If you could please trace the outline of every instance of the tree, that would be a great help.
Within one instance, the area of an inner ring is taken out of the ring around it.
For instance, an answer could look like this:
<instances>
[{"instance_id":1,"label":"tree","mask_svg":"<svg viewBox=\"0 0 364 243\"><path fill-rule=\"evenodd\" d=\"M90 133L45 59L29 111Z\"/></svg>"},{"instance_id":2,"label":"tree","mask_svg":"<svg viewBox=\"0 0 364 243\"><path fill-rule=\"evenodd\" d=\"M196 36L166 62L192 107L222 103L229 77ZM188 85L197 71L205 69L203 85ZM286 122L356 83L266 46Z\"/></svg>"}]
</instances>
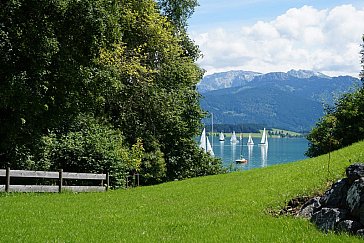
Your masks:
<instances>
[{"instance_id":1,"label":"tree","mask_svg":"<svg viewBox=\"0 0 364 243\"><path fill-rule=\"evenodd\" d=\"M79 172L104 173L108 172L110 176L110 186L115 187L125 186L125 176L128 171L137 170L140 165L143 152L142 142L140 141L133 145L131 149L125 146L123 137L120 131L115 130L110 124L100 121L83 113L71 126L68 132L61 134L51 133L42 137L42 141L40 147L41 153L37 154L33 161L37 163L37 170L42 165L41 169L54 171L55 170L62 169L66 171Z\"/></svg>"},{"instance_id":2,"label":"tree","mask_svg":"<svg viewBox=\"0 0 364 243\"><path fill-rule=\"evenodd\" d=\"M364 85L364 44L361 44L362 49L361 50L360 52L361 56L361 63L362 69L359 76L360 76L362 82ZM364 34L362 38L363 40L364 43Z\"/></svg>"},{"instance_id":3,"label":"tree","mask_svg":"<svg viewBox=\"0 0 364 243\"><path fill-rule=\"evenodd\" d=\"M110 34L107 30L113 28L115 23L108 18L104 13L109 6L102 7L103 1L81 1L15 0L13 1L2 1L0 7L0 44L0 52L2 57L0 61L0 102L1 123L0 134L1 138L0 147L0 159L1 163L11 164L18 160L23 160L28 151L34 150L41 137L50 130L66 131L68 126L80 112L95 111L99 89L107 85L91 77L95 65L94 60L99 54L100 48L114 42L118 35L115 31Z\"/></svg>"},{"instance_id":4,"label":"tree","mask_svg":"<svg viewBox=\"0 0 364 243\"><path fill-rule=\"evenodd\" d=\"M144 152L134 160L135 168L123 164L126 170L140 169L149 179L144 181L157 182L162 180L188 177L220 172L221 162L200 153L193 139L197 134L203 113L199 105L199 95L196 90L196 85L202 77L203 72L194 62L199 54L198 49L188 37L184 28L186 19L193 11L193 0L185 6L184 1L179 1L177 5L173 5L174 15L162 16L158 10L155 2L151 0L121 0L117 1L101 0L8 0L0 2L0 54L4 57L0 61L0 113L5 115L0 117L1 126L0 131L0 167L10 166L20 168L39 168L47 165L33 159L48 157L45 154L44 139L48 137L50 141L58 141L62 146L51 147L54 154L70 151L72 159L79 161L89 150L91 158L84 161L93 161L92 155L96 154L103 161L107 161L108 150L111 154L115 147L98 144L96 140L83 133L84 126L76 126L80 131L74 130L75 124L79 124L83 116L100 131L88 130L88 133L109 136L120 133L119 141L108 142L118 144L126 151L133 151L134 146L138 146ZM70 141L81 142L75 151L69 148ZM70 167L78 170L95 168L87 162L82 168ZM165 10L172 15L171 5L165 5ZM62 167L71 164L72 160L61 162ZM124 157L118 157L118 162L125 163ZM97 151L98 146L105 148ZM181 12L175 10L181 7Z\"/></svg>"},{"instance_id":5,"label":"tree","mask_svg":"<svg viewBox=\"0 0 364 243\"><path fill-rule=\"evenodd\" d=\"M179 175L186 175L185 170L192 170L192 174L197 168L174 166L175 162L186 163L186 155L197 153L197 146L176 146L181 140L193 141L193 137L197 135L203 113L199 105L199 95L196 90L196 85L202 77L203 72L194 62L194 57L186 56L185 50L181 43L179 35L174 34L175 28L171 23L154 11L154 5L147 0L144 6L138 5L131 11L127 10L122 16L130 16L135 22L129 23L129 28L123 31L123 43L115 44L114 49L106 49L101 52L100 63L110 70L114 70L115 80L122 82L116 86L123 88L113 91L106 99L106 111L114 125L121 128L129 143L135 143L136 137L142 137L146 153L155 153L160 155L159 148L163 155L167 170L167 178L172 179ZM137 18L141 15L148 13L149 18ZM200 163L202 158L196 157L195 163ZM135 35L139 37L137 43ZM134 40L131 44L128 40ZM132 56L127 55L132 52ZM155 146L156 142L160 146Z\"/></svg>"},{"instance_id":6,"label":"tree","mask_svg":"<svg viewBox=\"0 0 364 243\"><path fill-rule=\"evenodd\" d=\"M175 35L179 37L181 46L182 46L184 51L184 55L190 57L195 61L202 56L197 45L195 45L194 41L190 39L187 33L187 20L191 17L194 12L194 8L198 6L198 0L157 0L157 2L162 14L167 17L174 27L174 31Z\"/></svg>"},{"instance_id":7,"label":"tree","mask_svg":"<svg viewBox=\"0 0 364 243\"><path fill-rule=\"evenodd\" d=\"M160 7L163 14L168 17L171 21L179 30L181 29L185 29L187 25L187 21L192 15L196 6L198 6L198 1L196 0L159 0L157 1Z\"/></svg>"},{"instance_id":8,"label":"tree","mask_svg":"<svg viewBox=\"0 0 364 243\"><path fill-rule=\"evenodd\" d=\"M306 155L312 157L327 153L334 150L347 146L353 143L364 139L364 87L362 86L352 93L347 93L340 97L332 108L327 108L327 113L316 125L307 137L310 143ZM363 82L364 64L364 49L361 50L362 57L361 61L362 65L361 78ZM363 40L364 42L364 35Z\"/></svg>"}]
</instances>

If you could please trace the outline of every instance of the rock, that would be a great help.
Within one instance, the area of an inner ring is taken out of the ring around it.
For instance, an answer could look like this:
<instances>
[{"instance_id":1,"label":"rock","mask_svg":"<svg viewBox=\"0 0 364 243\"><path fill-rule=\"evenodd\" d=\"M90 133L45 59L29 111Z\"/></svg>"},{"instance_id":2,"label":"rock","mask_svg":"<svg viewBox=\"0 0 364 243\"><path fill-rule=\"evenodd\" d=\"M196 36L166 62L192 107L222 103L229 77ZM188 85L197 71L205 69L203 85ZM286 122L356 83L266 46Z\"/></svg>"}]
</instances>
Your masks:
<instances>
[{"instance_id":1,"label":"rock","mask_svg":"<svg viewBox=\"0 0 364 243\"><path fill-rule=\"evenodd\" d=\"M352 216L356 219L360 219L360 209L362 204L364 200L364 178L360 178L360 179L354 181L347 193L346 202L348 208ZM364 219L360 221L364 221Z\"/></svg>"},{"instance_id":2,"label":"rock","mask_svg":"<svg viewBox=\"0 0 364 243\"><path fill-rule=\"evenodd\" d=\"M317 212L320 208L321 206L320 201L320 197L314 197L306 202L302 207L299 212L299 215L303 217L309 218L311 217L313 213Z\"/></svg>"},{"instance_id":3,"label":"rock","mask_svg":"<svg viewBox=\"0 0 364 243\"><path fill-rule=\"evenodd\" d=\"M358 236L364 237L364 229L359 229L356 233L357 237Z\"/></svg>"},{"instance_id":4,"label":"rock","mask_svg":"<svg viewBox=\"0 0 364 243\"><path fill-rule=\"evenodd\" d=\"M333 184L329 190L327 190L320 200L320 204L324 207L343 208L345 207L347 196L347 192L350 186L349 183L348 179L345 178L340 180Z\"/></svg>"},{"instance_id":5,"label":"rock","mask_svg":"<svg viewBox=\"0 0 364 243\"><path fill-rule=\"evenodd\" d=\"M364 203L362 203L359 210L359 216L360 214L359 222L364 225Z\"/></svg>"},{"instance_id":6,"label":"rock","mask_svg":"<svg viewBox=\"0 0 364 243\"><path fill-rule=\"evenodd\" d=\"M360 177L364 177L364 164L362 163L357 163L350 165L346 170L346 174L349 181L349 184L351 184L356 180L362 178Z\"/></svg>"},{"instance_id":7,"label":"rock","mask_svg":"<svg viewBox=\"0 0 364 243\"><path fill-rule=\"evenodd\" d=\"M340 222L339 222L336 227L335 230L339 232L341 231L348 232L354 234L355 234L358 230L363 228L363 225L360 223L356 221L350 220L345 220Z\"/></svg>"},{"instance_id":8,"label":"rock","mask_svg":"<svg viewBox=\"0 0 364 243\"><path fill-rule=\"evenodd\" d=\"M336 224L340 221L345 220L348 214L347 210L343 209L333 208L322 208L322 209L312 215L311 220L313 222L317 225L317 227L325 232L332 231L335 229Z\"/></svg>"},{"instance_id":9,"label":"rock","mask_svg":"<svg viewBox=\"0 0 364 243\"><path fill-rule=\"evenodd\" d=\"M357 235L364 238L364 164L353 164L346 169L347 178L338 181L332 185L330 189L326 191L322 197L317 197L309 199L301 208L299 211L299 215L305 217L311 217L310 221L316 224L318 228L326 232L331 231L342 232L342 231ZM290 207L298 208L299 204L296 199L289 202Z\"/></svg>"}]
</instances>

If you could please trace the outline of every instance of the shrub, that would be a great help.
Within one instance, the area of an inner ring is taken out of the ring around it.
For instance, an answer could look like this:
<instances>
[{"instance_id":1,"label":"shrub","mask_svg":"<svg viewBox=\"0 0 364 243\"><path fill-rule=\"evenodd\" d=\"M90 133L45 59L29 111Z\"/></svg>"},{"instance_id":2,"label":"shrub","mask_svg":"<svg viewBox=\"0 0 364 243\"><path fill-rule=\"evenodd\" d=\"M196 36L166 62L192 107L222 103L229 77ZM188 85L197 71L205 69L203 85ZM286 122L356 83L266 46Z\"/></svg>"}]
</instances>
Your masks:
<instances>
[{"instance_id":1,"label":"shrub","mask_svg":"<svg viewBox=\"0 0 364 243\"><path fill-rule=\"evenodd\" d=\"M110 126L94 119L88 116L85 117L81 117L68 133L63 134L59 134L52 132L48 135L43 137L42 153L39 161L44 164L49 164L50 170L56 170L61 168L65 171L99 173L109 172L110 176L110 185L114 187L124 186L124 178L127 171L132 170L132 164L129 162L133 160L133 153L124 145L121 133Z\"/></svg>"}]
</instances>

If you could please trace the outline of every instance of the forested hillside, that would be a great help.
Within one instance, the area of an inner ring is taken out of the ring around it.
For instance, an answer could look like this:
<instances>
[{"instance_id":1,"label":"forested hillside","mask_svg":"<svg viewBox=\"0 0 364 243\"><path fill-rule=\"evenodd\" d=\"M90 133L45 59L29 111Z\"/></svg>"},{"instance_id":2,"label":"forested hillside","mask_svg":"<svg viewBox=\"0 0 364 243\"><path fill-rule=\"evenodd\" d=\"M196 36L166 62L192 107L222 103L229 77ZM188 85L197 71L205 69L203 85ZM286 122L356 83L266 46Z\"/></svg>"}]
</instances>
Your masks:
<instances>
[{"instance_id":1,"label":"forested hillside","mask_svg":"<svg viewBox=\"0 0 364 243\"><path fill-rule=\"evenodd\" d=\"M142 0L122 0L118 1L96 0L5 0L0 3L0 167L53 170L62 168L66 171L87 172L110 172L114 186L122 186L125 174L141 173L143 182L147 184L169 180L217 173L221 171L220 162L202 153L197 147L193 139L200 127L200 120L203 116L199 103L199 95L195 88L202 77L203 71L194 63L201 54L186 33L186 20L193 12L198 1Z\"/></svg>"},{"instance_id":2,"label":"forested hillside","mask_svg":"<svg viewBox=\"0 0 364 243\"><path fill-rule=\"evenodd\" d=\"M278 72L274 73L260 74L255 73L248 80L246 75L243 79L242 74L247 72L232 71L231 74L225 73L208 76L202 80L198 87L209 87L214 90L202 93L201 105L206 111L214 113L214 123L219 124L241 124L248 123L264 124L269 127L274 127L301 132L310 130L324 113L324 106L332 106L337 98L342 94L353 90L360 85L359 79L348 76L332 77L310 71L304 70L296 71L292 70L286 73ZM230 88L220 88L223 80L225 80L224 87L231 86ZM206 118L205 123L212 122Z\"/></svg>"}]
</instances>

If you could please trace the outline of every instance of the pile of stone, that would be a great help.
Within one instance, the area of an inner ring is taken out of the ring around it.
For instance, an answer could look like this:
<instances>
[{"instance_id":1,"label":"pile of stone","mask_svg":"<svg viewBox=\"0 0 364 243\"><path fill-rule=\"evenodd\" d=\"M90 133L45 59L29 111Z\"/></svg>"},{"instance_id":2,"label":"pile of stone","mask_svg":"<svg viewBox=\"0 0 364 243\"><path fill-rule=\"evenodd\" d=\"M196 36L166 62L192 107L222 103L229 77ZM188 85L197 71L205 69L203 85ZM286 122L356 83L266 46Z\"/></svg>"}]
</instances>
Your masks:
<instances>
[{"instance_id":1,"label":"pile of stone","mask_svg":"<svg viewBox=\"0 0 364 243\"><path fill-rule=\"evenodd\" d=\"M364 236L364 164L358 163L349 166L346 170L347 178L342 179L333 184L331 188L325 192L324 196L312 198L303 205L299 213L302 216L310 218L311 222L315 223L317 227L326 232L331 231L337 231L335 232L345 231L357 235Z\"/></svg>"}]
</instances>

